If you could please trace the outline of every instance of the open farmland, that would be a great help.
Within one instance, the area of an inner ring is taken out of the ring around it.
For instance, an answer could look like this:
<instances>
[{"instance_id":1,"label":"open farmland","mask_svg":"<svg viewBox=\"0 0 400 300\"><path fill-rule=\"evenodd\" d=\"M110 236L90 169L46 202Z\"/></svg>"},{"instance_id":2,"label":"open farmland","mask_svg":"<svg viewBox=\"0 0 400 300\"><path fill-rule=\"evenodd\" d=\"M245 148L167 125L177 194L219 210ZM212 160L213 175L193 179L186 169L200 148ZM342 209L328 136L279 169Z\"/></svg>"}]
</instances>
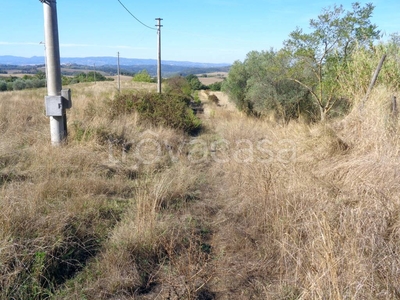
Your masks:
<instances>
[{"instance_id":1,"label":"open farmland","mask_svg":"<svg viewBox=\"0 0 400 300\"><path fill-rule=\"evenodd\" d=\"M195 75L198 76L201 83L205 85L209 85L217 82L221 82L227 77L228 73L226 72L212 72L214 73L199 74Z\"/></svg>"}]
</instances>

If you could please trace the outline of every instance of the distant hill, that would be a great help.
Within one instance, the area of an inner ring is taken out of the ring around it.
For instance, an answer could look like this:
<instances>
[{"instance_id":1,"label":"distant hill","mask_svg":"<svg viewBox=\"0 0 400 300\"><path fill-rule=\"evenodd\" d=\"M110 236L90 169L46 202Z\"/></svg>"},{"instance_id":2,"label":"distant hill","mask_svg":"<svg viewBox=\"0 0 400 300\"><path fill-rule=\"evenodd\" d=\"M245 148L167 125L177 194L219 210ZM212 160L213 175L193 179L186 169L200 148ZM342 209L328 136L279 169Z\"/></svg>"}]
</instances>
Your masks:
<instances>
[{"instance_id":1,"label":"distant hill","mask_svg":"<svg viewBox=\"0 0 400 300\"><path fill-rule=\"evenodd\" d=\"M230 66L229 64L208 63L204 63L181 61L170 61L162 60L162 74L167 77L177 74L186 75L193 74L228 71ZM61 58L61 63L65 69L65 67L73 69L87 69L96 67L96 70L101 70L115 76L117 63L117 57L107 57ZM120 58L120 69L129 72L136 73L142 70L146 69L151 75L155 76L157 69L157 59L148 59ZM5 56L0 56L0 65L23 67L21 66L44 65L44 56L34 56L29 58L16 56L7 55Z\"/></svg>"}]
</instances>

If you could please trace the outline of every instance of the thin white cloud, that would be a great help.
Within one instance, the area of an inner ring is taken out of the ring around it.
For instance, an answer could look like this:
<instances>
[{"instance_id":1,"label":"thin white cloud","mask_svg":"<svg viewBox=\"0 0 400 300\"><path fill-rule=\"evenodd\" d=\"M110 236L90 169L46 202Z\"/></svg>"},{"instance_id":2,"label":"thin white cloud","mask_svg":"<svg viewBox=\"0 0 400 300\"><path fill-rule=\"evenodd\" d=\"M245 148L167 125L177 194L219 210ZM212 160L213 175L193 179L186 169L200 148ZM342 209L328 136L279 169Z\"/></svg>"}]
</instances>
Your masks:
<instances>
[{"instance_id":1,"label":"thin white cloud","mask_svg":"<svg viewBox=\"0 0 400 300\"><path fill-rule=\"evenodd\" d=\"M95 47L102 48L123 49L143 50L147 50L151 48L145 47L136 47L124 45L108 45L88 44L82 44L66 43L62 43L61 42L60 47L69 48L88 48ZM24 46L22 45L28 46L26 45L33 46L39 46L43 45L43 42L10 42L0 41L0 45L7 46Z\"/></svg>"},{"instance_id":2,"label":"thin white cloud","mask_svg":"<svg viewBox=\"0 0 400 300\"><path fill-rule=\"evenodd\" d=\"M84 44L65 44L61 43L60 46L61 47L98 47L98 45Z\"/></svg>"},{"instance_id":3,"label":"thin white cloud","mask_svg":"<svg viewBox=\"0 0 400 300\"><path fill-rule=\"evenodd\" d=\"M148 50L150 48L144 47L135 47L123 45L107 45L89 44L62 44L64 43L60 44L60 47L69 48L89 48L93 47L102 48L123 49L144 50Z\"/></svg>"},{"instance_id":4,"label":"thin white cloud","mask_svg":"<svg viewBox=\"0 0 400 300\"><path fill-rule=\"evenodd\" d=\"M23 45L40 45L40 42L35 43L33 42L8 42L0 41L0 45L10 46Z\"/></svg>"}]
</instances>

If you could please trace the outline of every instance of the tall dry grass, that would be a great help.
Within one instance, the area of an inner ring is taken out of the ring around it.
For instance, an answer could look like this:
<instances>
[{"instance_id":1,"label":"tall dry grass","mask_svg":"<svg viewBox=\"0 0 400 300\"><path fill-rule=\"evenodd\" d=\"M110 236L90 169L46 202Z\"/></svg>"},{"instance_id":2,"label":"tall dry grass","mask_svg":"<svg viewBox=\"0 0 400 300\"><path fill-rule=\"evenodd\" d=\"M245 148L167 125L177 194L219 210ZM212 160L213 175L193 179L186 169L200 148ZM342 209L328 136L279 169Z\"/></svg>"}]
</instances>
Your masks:
<instances>
[{"instance_id":1,"label":"tall dry grass","mask_svg":"<svg viewBox=\"0 0 400 300\"><path fill-rule=\"evenodd\" d=\"M45 90L0 93L0 292L1 298L28 299L390 299L400 298L399 225L398 121L389 114L392 91L377 87L362 110L357 107L343 119L321 124L291 123L284 127L270 121L253 119L210 103L203 118L205 128L197 137L189 137L169 129L142 125L135 114L109 119L107 104L116 92L113 83L72 85L74 106L68 114L69 142L61 148L50 147L47 118L42 107ZM126 89L139 88L126 82Z\"/></svg>"},{"instance_id":2,"label":"tall dry grass","mask_svg":"<svg viewBox=\"0 0 400 300\"><path fill-rule=\"evenodd\" d=\"M216 164L210 169L219 185L216 198L223 206L215 222L219 228L213 236L212 244L216 253L220 253L221 257L216 267L217 275L212 287L220 299L399 299L399 283L400 262L397 255L399 247L398 233L399 197L398 155L399 147L397 133L398 127L390 112L390 102L393 94L381 87L376 89L362 111L356 106L353 112L343 120L336 120L328 124L309 125L293 122L287 127L280 127L266 122L237 117L215 121L216 139L224 139L229 151L238 152L237 140L248 140L255 150L249 152L249 146L242 146L242 160L234 159L234 153L226 163ZM257 141L269 141L256 151ZM266 160L256 159L265 154L270 158ZM248 160L250 153L254 154L255 160Z\"/></svg>"},{"instance_id":3,"label":"tall dry grass","mask_svg":"<svg viewBox=\"0 0 400 300\"><path fill-rule=\"evenodd\" d=\"M68 142L60 148L53 148L50 144L48 118L44 115L43 102L45 90L27 91L0 94L1 143L0 152L0 262L0 298L27 299L108 299L116 295L121 298L145 295L160 288L162 281L171 287L162 289L164 293L193 298L204 292L209 277L202 269L202 264L210 260L205 243L206 235L202 221L186 213L187 207L198 198L197 186L202 185L199 173L195 171L185 157L185 141L188 137L177 131L140 124L136 114L122 115L117 118L110 118L109 103L117 92L107 81L103 84L80 84L72 86L73 108L68 113ZM126 82L123 86L127 89L154 89L154 85L144 87ZM176 272L182 273L177 279L173 276Z\"/></svg>"}]
</instances>

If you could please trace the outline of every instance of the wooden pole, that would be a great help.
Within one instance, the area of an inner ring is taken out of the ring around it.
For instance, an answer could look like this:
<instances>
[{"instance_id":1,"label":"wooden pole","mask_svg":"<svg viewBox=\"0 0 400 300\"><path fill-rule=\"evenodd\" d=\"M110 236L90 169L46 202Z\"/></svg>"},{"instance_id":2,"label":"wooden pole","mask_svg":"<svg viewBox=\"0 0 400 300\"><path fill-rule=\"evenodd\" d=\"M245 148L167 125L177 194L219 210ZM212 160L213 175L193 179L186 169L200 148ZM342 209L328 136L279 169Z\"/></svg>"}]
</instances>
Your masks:
<instances>
[{"instance_id":1,"label":"wooden pole","mask_svg":"<svg viewBox=\"0 0 400 300\"><path fill-rule=\"evenodd\" d=\"M371 81L366 94L363 99L361 103L361 108L362 110L364 106L366 101L367 101L372 90L375 84L381 69L386 58L386 54L384 54L381 59L371 79Z\"/></svg>"},{"instance_id":2,"label":"wooden pole","mask_svg":"<svg viewBox=\"0 0 400 300\"><path fill-rule=\"evenodd\" d=\"M119 93L121 91L120 80L120 54L118 51L118 58L117 62L118 68L117 66L118 80L118 89Z\"/></svg>"},{"instance_id":3,"label":"wooden pole","mask_svg":"<svg viewBox=\"0 0 400 300\"><path fill-rule=\"evenodd\" d=\"M157 73L158 91L161 95L161 86L162 82L161 69L161 28L162 26L160 21L164 19L158 18L155 19L158 20L158 24L156 25L158 28L157 32L158 36L158 54Z\"/></svg>"}]
</instances>

